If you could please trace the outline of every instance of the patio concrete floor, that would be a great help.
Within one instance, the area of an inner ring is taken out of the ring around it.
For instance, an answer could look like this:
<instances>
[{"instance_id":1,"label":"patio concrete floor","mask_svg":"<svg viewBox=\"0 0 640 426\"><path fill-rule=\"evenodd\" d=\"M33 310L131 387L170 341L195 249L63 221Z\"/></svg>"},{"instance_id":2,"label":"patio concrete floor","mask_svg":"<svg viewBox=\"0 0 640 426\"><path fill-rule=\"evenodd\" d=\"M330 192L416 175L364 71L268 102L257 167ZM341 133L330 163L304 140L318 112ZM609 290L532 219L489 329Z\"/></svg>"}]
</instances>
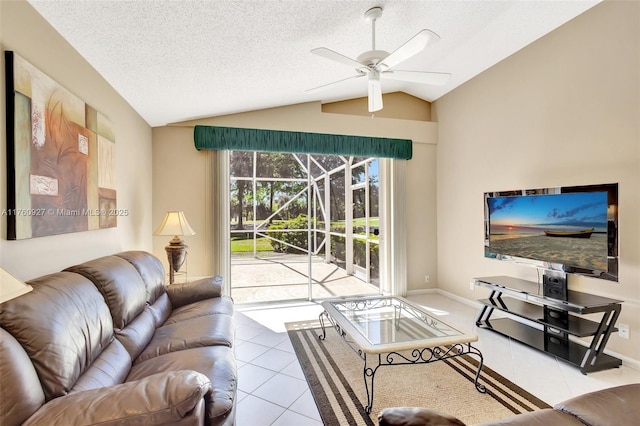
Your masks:
<instances>
[{"instance_id":1,"label":"patio concrete floor","mask_svg":"<svg viewBox=\"0 0 640 426\"><path fill-rule=\"evenodd\" d=\"M258 258L242 256L231 256L231 294L236 304L241 304L298 300L308 300L309 296L308 283L309 276L308 255L275 254L264 258ZM355 295L372 295L379 294L378 287L364 282L356 277L347 274L335 264L326 263L324 258L314 256L311 263L312 299L321 299L341 297Z\"/></svg>"}]
</instances>

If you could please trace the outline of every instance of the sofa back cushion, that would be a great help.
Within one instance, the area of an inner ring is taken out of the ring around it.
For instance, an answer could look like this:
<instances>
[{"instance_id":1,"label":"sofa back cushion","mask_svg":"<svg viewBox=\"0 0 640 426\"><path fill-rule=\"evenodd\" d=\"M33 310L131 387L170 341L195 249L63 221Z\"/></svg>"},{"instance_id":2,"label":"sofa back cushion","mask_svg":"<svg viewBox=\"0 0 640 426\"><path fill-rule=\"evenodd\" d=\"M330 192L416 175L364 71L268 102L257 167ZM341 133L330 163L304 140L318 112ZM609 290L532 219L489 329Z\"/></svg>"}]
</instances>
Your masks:
<instances>
[{"instance_id":1,"label":"sofa back cushion","mask_svg":"<svg viewBox=\"0 0 640 426\"><path fill-rule=\"evenodd\" d=\"M150 310L154 317L156 327L162 326L172 312L172 308L168 298L166 289L164 268L160 260L151 254L143 251L127 251L115 255L121 257L131 263L136 269L141 276L145 284L146 289L148 309Z\"/></svg>"},{"instance_id":2,"label":"sofa back cushion","mask_svg":"<svg viewBox=\"0 0 640 426\"><path fill-rule=\"evenodd\" d=\"M93 260L65 269L67 271L78 273L92 281L103 296L110 310L113 321L113 327L117 330L122 329L144 310L146 302L146 287L139 273L128 261L116 256L108 256Z\"/></svg>"},{"instance_id":3,"label":"sofa back cushion","mask_svg":"<svg viewBox=\"0 0 640 426\"><path fill-rule=\"evenodd\" d=\"M134 266L142 278L146 288L146 302L151 305L162 295L166 292L165 275L164 268L160 260L151 254L143 251L126 251L115 255L126 260Z\"/></svg>"},{"instance_id":4,"label":"sofa back cushion","mask_svg":"<svg viewBox=\"0 0 640 426\"><path fill-rule=\"evenodd\" d=\"M116 337L122 344L130 356L131 360L135 360L150 342L156 330L156 319L151 311L148 307L124 328L116 331Z\"/></svg>"},{"instance_id":5,"label":"sofa back cushion","mask_svg":"<svg viewBox=\"0 0 640 426\"><path fill-rule=\"evenodd\" d=\"M108 308L102 296L91 282L80 275L68 272L61 272L30 280L33 291L0 305L0 326L10 333L20 344L29 356L38 375L47 401L67 394L78 379L114 338L112 319Z\"/></svg>"},{"instance_id":6,"label":"sofa back cushion","mask_svg":"<svg viewBox=\"0 0 640 426\"><path fill-rule=\"evenodd\" d=\"M6 331L0 328L0 425L16 425L21 424L41 407L44 403L45 397L36 372L28 356L20 344Z\"/></svg>"},{"instance_id":7,"label":"sofa back cushion","mask_svg":"<svg viewBox=\"0 0 640 426\"><path fill-rule=\"evenodd\" d=\"M80 391L85 391L94 389L123 383L130 371L132 363L131 357L123 345L118 339L114 339L100 354L86 371L78 379L70 391L71 394Z\"/></svg>"}]
</instances>

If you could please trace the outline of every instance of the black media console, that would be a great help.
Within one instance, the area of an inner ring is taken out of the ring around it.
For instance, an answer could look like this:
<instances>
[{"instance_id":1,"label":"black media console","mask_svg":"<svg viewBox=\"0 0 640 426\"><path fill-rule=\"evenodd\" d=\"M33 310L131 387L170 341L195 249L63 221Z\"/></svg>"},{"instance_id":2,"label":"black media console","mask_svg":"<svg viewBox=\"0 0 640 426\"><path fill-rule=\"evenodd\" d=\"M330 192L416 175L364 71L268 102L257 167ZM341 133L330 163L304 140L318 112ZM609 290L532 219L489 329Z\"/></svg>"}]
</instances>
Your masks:
<instances>
[{"instance_id":1,"label":"black media console","mask_svg":"<svg viewBox=\"0 0 640 426\"><path fill-rule=\"evenodd\" d=\"M491 289L488 299L479 300L483 307L476 320L476 325L505 335L536 349L543 351L579 367L583 374L618 367L622 364L621 360L604 353L604 349L612 332L617 331L615 324L621 310L621 301L575 291L568 291L567 301L540 295L538 283L506 276L494 277L474 278L475 285ZM592 337L588 347L568 338L573 335L579 338ZM580 316L594 313L603 313L601 320L596 322ZM496 309L511 315L504 318L490 318ZM516 321L513 317L521 319Z\"/></svg>"}]
</instances>

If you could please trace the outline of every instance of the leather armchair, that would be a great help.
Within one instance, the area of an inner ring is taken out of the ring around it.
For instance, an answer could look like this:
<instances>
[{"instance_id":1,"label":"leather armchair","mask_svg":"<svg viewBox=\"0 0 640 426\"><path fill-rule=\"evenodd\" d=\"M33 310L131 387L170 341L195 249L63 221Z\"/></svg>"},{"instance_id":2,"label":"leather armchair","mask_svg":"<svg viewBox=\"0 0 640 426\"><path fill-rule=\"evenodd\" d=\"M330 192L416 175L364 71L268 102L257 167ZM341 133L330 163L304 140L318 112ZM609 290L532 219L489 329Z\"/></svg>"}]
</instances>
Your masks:
<instances>
[{"instance_id":1,"label":"leather armchair","mask_svg":"<svg viewBox=\"0 0 640 426\"><path fill-rule=\"evenodd\" d=\"M599 426L615 426L636 424L640 415L640 384L629 384L605 389L581 395L555 405L553 409L545 409L513 416L485 424L494 426L498 425L511 426L517 425L528 426L538 425L543 426L578 426L582 425ZM395 407L382 410L378 417L380 426L427 426L431 425L448 426L464 426L461 421L453 417L427 408L415 407Z\"/></svg>"}]
</instances>

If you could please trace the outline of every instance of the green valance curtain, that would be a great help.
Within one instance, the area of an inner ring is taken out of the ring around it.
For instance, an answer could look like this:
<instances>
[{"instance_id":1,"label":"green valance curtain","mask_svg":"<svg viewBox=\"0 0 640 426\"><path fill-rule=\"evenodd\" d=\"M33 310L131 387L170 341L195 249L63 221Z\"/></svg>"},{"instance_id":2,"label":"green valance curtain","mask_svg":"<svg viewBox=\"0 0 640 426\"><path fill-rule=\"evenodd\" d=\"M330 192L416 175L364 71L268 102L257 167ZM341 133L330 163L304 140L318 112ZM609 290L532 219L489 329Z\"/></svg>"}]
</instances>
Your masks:
<instances>
[{"instance_id":1,"label":"green valance curtain","mask_svg":"<svg viewBox=\"0 0 640 426\"><path fill-rule=\"evenodd\" d=\"M412 141L405 139L397 139L299 132L211 126L196 125L194 131L194 140L196 149L278 152L337 155L349 155L367 157L376 157L402 159L408 160L412 158Z\"/></svg>"}]
</instances>

